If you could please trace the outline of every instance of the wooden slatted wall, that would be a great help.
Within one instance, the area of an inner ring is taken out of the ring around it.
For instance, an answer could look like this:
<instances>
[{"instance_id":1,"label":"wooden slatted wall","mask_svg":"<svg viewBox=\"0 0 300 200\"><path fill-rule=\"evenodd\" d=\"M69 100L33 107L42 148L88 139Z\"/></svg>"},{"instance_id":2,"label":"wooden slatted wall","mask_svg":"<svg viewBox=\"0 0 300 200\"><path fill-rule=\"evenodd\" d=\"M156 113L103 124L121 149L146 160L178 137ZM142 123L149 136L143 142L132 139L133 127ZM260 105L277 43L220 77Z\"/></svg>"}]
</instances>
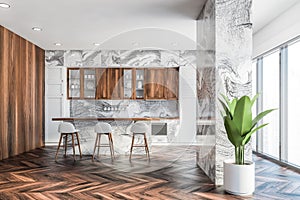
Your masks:
<instances>
[{"instance_id":1,"label":"wooden slatted wall","mask_svg":"<svg viewBox=\"0 0 300 200\"><path fill-rule=\"evenodd\" d=\"M0 160L40 147L44 146L44 86L45 54L44 50L26 40L1 26L0 27Z\"/></svg>"}]
</instances>

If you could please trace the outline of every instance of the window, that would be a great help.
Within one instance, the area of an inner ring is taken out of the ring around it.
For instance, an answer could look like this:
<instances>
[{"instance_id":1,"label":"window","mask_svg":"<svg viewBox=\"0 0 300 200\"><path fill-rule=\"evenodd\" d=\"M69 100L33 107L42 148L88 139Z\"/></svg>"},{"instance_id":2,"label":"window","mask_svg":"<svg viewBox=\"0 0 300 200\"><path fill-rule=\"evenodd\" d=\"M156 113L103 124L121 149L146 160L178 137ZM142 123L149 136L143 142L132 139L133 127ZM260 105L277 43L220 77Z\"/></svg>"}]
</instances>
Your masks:
<instances>
[{"instance_id":1,"label":"window","mask_svg":"<svg viewBox=\"0 0 300 200\"><path fill-rule=\"evenodd\" d=\"M257 111L260 112L267 109L274 108L278 109L274 111L262 119L263 123L269 123L269 125L260 130L257 136L256 143L257 141L256 147L252 144L253 147L259 152L281 161L300 168L300 157L298 152L300 137L300 131L297 124L300 123L300 108L299 104L300 90L300 42L299 38L290 42L286 43L269 53L260 57L252 63L253 77L252 93L255 94L255 88L261 94L257 104ZM253 144L255 141L251 140Z\"/></svg>"},{"instance_id":2,"label":"window","mask_svg":"<svg viewBox=\"0 0 300 200\"><path fill-rule=\"evenodd\" d=\"M257 79L257 69L256 71L257 66L257 62L255 61L253 62L252 63L252 98L257 92L257 87L256 89L257 83L256 85ZM258 133L254 133L251 138L252 138L251 142L252 146L252 149L256 150L256 134ZM253 114L253 118L255 117L257 112L256 113L257 107L256 105L253 105L252 114Z\"/></svg>"},{"instance_id":3,"label":"window","mask_svg":"<svg viewBox=\"0 0 300 200\"><path fill-rule=\"evenodd\" d=\"M265 110L275 108L279 108L280 91L279 87L280 79L279 73L280 69L279 60L279 52L278 50L264 57L263 58L263 64L262 71L263 75L262 84L262 110ZM263 153L265 153L275 158L279 158L279 142L280 134L279 136L280 129L279 118L279 114L278 109L270 114L263 118L263 123L269 123L271 124L263 128L262 135L262 140L263 144L262 149Z\"/></svg>"},{"instance_id":4,"label":"window","mask_svg":"<svg viewBox=\"0 0 300 200\"><path fill-rule=\"evenodd\" d=\"M288 102L287 106L288 112L286 123L287 121L288 128L287 143L288 141L287 149L287 153L288 157L287 161L293 164L300 166L300 157L298 149L299 149L300 133L299 125L300 121L300 105L299 107L300 101L299 102L300 92L300 59L299 55L300 49L300 41L289 46L288 47L288 91L287 96L288 94L287 102Z\"/></svg>"}]
</instances>

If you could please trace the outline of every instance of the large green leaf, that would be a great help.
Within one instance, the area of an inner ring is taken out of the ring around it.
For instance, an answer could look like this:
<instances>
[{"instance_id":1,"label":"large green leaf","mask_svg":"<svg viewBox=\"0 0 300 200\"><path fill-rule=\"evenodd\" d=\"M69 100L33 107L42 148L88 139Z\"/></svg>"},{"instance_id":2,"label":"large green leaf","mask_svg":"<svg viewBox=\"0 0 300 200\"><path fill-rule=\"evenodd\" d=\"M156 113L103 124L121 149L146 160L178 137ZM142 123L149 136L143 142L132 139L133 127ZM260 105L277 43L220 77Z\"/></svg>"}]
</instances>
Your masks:
<instances>
[{"instance_id":1,"label":"large green leaf","mask_svg":"<svg viewBox=\"0 0 300 200\"><path fill-rule=\"evenodd\" d=\"M235 97L230 104L229 107L229 109L232 115L233 115L236 107L237 101L237 100Z\"/></svg>"},{"instance_id":2,"label":"large green leaf","mask_svg":"<svg viewBox=\"0 0 300 200\"><path fill-rule=\"evenodd\" d=\"M251 107L252 107L259 96L259 93L258 93L252 98L251 103Z\"/></svg>"},{"instance_id":3,"label":"large green leaf","mask_svg":"<svg viewBox=\"0 0 300 200\"><path fill-rule=\"evenodd\" d=\"M233 121L231 120L229 116L225 116L224 119L224 123L227 135L230 142L236 147L241 145L242 143L242 139L243 139L240 135L240 133L237 127Z\"/></svg>"},{"instance_id":4,"label":"large green leaf","mask_svg":"<svg viewBox=\"0 0 300 200\"><path fill-rule=\"evenodd\" d=\"M221 94L221 95L225 101L226 102L231 114L232 114L233 116L234 112L236 106L237 100L235 97L231 102L229 100L225 95Z\"/></svg>"},{"instance_id":5,"label":"large green leaf","mask_svg":"<svg viewBox=\"0 0 300 200\"><path fill-rule=\"evenodd\" d=\"M223 101L219 99L219 101L221 104L224 110L226 115L229 116L230 116L231 120L232 118L232 113L231 115L230 111L226 105Z\"/></svg>"},{"instance_id":6,"label":"large green leaf","mask_svg":"<svg viewBox=\"0 0 300 200\"><path fill-rule=\"evenodd\" d=\"M228 98L228 96L227 98L224 94L220 94L223 98L227 104L228 106L230 103L230 102Z\"/></svg>"},{"instance_id":7,"label":"large green leaf","mask_svg":"<svg viewBox=\"0 0 300 200\"><path fill-rule=\"evenodd\" d=\"M252 130L248 133L247 133L242 142L242 146L243 145L247 144L250 140L252 134L256 132L258 130L262 128L267 125L269 124L267 123L262 125L261 125L256 128Z\"/></svg>"},{"instance_id":8,"label":"large green leaf","mask_svg":"<svg viewBox=\"0 0 300 200\"><path fill-rule=\"evenodd\" d=\"M252 118L251 101L249 97L247 96L242 96L237 102L233 118L233 120L238 130L239 130L240 136L245 136L243 135L247 133L251 130L252 124Z\"/></svg>"},{"instance_id":9,"label":"large green leaf","mask_svg":"<svg viewBox=\"0 0 300 200\"><path fill-rule=\"evenodd\" d=\"M253 129L255 125L256 127L257 122L260 120L269 113L277 109L270 109L265 111L264 111L260 113L253 119L252 123L252 127Z\"/></svg>"}]
</instances>

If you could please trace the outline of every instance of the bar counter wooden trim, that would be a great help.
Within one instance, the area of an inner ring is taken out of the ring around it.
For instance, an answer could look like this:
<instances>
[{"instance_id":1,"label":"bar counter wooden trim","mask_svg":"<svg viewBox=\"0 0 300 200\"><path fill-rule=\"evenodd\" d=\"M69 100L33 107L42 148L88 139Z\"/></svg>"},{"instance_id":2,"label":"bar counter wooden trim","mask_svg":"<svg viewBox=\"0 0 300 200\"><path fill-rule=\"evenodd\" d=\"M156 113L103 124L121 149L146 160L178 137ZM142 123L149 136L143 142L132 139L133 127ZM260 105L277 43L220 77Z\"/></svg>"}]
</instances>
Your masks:
<instances>
[{"instance_id":1,"label":"bar counter wooden trim","mask_svg":"<svg viewBox=\"0 0 300 200\"><path fill-rule=\"evenodd\" d=\"M117 121L121 120L136 121L152 121L169 120L179 120L179 117L167 118L105 118L87 117L78 118L70 117L60 117L62 118L56 117L58 118L52 118L52 121Z\"/></svg>"}]
</instances>

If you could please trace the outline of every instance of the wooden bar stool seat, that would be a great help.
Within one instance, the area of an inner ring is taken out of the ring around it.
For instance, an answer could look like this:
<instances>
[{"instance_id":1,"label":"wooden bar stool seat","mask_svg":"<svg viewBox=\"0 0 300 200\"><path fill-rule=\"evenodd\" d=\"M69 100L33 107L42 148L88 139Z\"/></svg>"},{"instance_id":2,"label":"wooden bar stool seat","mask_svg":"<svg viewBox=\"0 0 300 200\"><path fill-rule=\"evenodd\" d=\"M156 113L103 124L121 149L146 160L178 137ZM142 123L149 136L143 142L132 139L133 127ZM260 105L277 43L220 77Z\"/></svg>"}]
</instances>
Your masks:
<instances>
[{"instance_id":1,"label":"wooden bar stool seat","mask_svg":"<svg viewBox=\"0 0 300 200\"><path fill-rule=\"evenodd\" d=\"M130 151L130 155L129 159L131 160L133 147L144 147L145 149L146 155L150 161L150 158L148 144L146 134L148 127L145 123L139 122L132 125L134 126L131 127L132 137L132 141ZM135 136L138 135L142 135L144 140L144 143L142 144L135 144Z\"/></svg>"},{"instance_id":2,"label":"wooden bar stool seat","mask_svg":"<svg viewBox=\"0 0 300 200\"><path fill-rule=\"evenodd\" d=\"M112 135L112 128L110 124L103 122L98 122L95 127L96 137L93 154L92 159L93 162L95 157L96 148L98 149L97 156L98 158L99 156L100 147L109 147L110 149L111 158L113 161L114 157L114 149ZM101 144L101 136L104 135L108 137L108 144Z\"/></svg>"},{"instance_id":3,"label":"wooden bar stool seat","mask_svg":"<svg viewBox=\"0 0 300 200\"><path fill-rule=\"evenodd\" d=\"M57 156L60 148L62 139L64 138L64 149L65 153L64 155L66 158L66 154L68 143L68 136L71 136L72 145L73 151L73 155L74 161L76 161L75 148L75 143L74 136L76 136L77 143L80 155L80 158L82 158L82 154L81 151L79 138L78 134L79 130L75 129L74 125L72 123L66 122L62 122L64 123L59 124L58 129L59 134L60 132L60 137L58 146L55 157L55 161L57 160Z\"/></svg>"}]
</instances>

